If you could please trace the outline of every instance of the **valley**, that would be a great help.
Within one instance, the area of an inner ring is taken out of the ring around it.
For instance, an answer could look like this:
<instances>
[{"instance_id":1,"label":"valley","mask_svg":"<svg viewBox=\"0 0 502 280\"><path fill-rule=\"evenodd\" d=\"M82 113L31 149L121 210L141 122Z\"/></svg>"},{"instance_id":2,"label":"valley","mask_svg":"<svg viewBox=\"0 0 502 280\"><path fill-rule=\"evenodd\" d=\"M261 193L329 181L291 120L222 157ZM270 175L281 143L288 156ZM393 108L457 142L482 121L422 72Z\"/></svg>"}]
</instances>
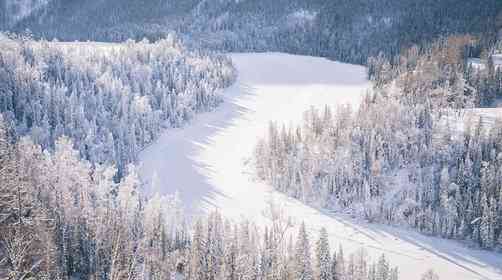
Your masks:
<instances>
[{"instance_id":1,"label":"valley","mask_svg":"<svg viewBox=\"0 0 502 280\"><path fill-rule=\"evenodd\" d=\"M267 133L269 121L277 121L296 124L301 121L302 113L312 106L322 108L325 104L357 106L362 96L370 87L363 67L335 62L320 58L273 53L232 54L232 59L239 75L235 84L223 92L224 102L212 112L199 115L186 127L167 131L153 144L140 154L140 173L146 184L146 193L173 194L177 191L188 215L196 216L216 210L226 217L238 221L242 218L247 218L259 225L266 225L271 222L266 213L271 201L282 209L287 216L291 216L296 227L304 220L312 236L316 235L322 227L326 227L332 248L337 248L340 243L345 249L352 253L363 246L374 260L383 252L392 263L398 266L402 279L418 280L423 272L432 267L442 279L470 280L474 279L493 280L502 278L502 271L499 266L500 254L468 248L460 242L425 236L410 230L363 222L340 213L332 213L311 207L274 190L269 186L255 179L252 173L250 159L258 139Z\"/></svg>"}]
</instances>

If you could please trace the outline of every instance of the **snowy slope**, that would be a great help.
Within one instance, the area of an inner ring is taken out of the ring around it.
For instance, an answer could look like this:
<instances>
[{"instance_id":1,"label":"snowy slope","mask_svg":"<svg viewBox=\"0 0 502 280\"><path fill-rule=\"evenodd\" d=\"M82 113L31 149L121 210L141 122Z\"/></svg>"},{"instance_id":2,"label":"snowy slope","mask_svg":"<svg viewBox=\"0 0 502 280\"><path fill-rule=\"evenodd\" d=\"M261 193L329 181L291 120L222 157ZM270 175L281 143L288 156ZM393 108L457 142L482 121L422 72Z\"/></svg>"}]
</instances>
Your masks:
<instances>
[{"instance_id":1,"label":"snowy slope","mask_svg":"<svg viewBox=\"0 0 502 280\"><path fill-rule=\"evenodd\" d=\"M224 93L225 102L214 112L198 115L192 124L182 129L170 130L141 154L141 176L148 184L153 181L157 192L172 193L178 191L190 214L194 215L216 209L228 217L236 219L243 217L249 218L260 224L269 222L264 213L270 199L282 206L288 215L292 216L298 225L303 219L315 235L322 226L327 227L333 247L343 243L344 250L352 251L365 247L373 258L385 252L392 264L400 267L401 279L410 280L419 279L421 274L431 267L444 279L466 280L481 279L502 280L502 255L494 253L470 249L457 242L422 236L412 231L385 226L368 224L354 220L344 215L320 211L274 191L268 186L252 179L248 162L257 140L265 134L270 120L285 122L298 122L309 107L350 103L356 106L369 84L365 78L365 71L363 67L332 62L324 59L273 53L259 54L237 54L232 57L239 72L238 82ZM149 187L150 194L154 191Z\"/></svg>"}]
</instances>

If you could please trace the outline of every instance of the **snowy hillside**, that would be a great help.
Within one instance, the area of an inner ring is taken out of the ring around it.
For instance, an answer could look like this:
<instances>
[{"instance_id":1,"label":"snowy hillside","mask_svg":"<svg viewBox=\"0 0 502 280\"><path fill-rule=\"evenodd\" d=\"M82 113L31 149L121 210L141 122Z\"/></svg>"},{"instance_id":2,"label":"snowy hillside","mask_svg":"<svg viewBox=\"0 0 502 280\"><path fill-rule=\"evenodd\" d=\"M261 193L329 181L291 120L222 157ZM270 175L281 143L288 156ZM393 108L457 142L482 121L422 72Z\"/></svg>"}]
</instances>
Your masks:
<instances>
[{"instance_id":1,"label":"snowy hillside","mask_svg":"<svg viewBox=\"0 0 502 280\"><path fill-rule=\"evenodd\" d=\"M411 231L385 226L362 223L341 214L320 211L274 191L270 187L253 179L249 161L258 139L266 134L269 121L276 121L298 123L301 119L302 113L310 107L350 103L357 106L361 96L369 88L364 67L332 62L324 59L273 53L258 54L235 54L233 59L239 73L238 81L224 93L224 103L213 112L201 114L186 128L168 131L141 154L141 177L147 182L149 194L158 191L165 194L178 192L189 213L195 215L217 209L225 216L236 219L247 217L261 224L269 223L264 211L271 200L282 206L287 214L293 217L297 225L304 220L312 231L318 232L321 227L327 228L333 246L343 243L344 249L352 251L364 246L373 258L384 253L393 264L399 266L401 278L409 280L419 279L421 274L433 267L442 279L470 280L475 279L502 280L501 260L502 255L468 248L457 242L424 236Z\"/></svg>"}]
</instances>

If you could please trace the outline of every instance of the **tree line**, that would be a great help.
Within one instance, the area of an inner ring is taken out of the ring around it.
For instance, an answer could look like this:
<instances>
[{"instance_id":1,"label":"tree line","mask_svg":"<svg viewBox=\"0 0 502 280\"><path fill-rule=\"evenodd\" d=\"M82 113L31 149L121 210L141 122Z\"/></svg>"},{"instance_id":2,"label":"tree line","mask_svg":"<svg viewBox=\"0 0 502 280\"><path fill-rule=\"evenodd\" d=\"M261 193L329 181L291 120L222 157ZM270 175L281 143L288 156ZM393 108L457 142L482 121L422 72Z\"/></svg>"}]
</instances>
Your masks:
<instances>
[{"instance_id":1,"label":"tree line","mask_svg":"<svg viewBox=\"0 0 502 280\"><path fill-rule=\"evenodd\" d=\"M326 57L346 62L366 64L368 57L376 57L381 53L387 58L393 58L414 44L426 44L442 36L461 34L472 34L480 38L484 47L494 43L498 30L502 27L502 2L495 0L485 0L481 6L477 2L461 0L386 0L376 1L354 0L324 0L236 1L232 0L214 1L193 0L185 1L158 1L122 0L78 2L74 1L54 0L8 29L17 32L23 32L29 28L37 37L50 39L55 38L67 41L88 40L121 42L130 38L140 40L146 37L153 41L166 37L170 32L175 31L191 46L228 51L277 51Z\"/></svg>"}]
</instances>

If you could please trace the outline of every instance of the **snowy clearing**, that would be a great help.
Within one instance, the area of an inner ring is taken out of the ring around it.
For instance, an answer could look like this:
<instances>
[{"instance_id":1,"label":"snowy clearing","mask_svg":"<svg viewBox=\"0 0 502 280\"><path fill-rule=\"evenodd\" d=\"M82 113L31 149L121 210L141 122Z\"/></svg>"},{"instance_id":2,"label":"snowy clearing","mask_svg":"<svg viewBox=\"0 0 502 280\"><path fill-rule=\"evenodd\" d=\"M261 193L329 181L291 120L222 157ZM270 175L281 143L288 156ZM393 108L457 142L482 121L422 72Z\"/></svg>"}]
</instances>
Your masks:
<instances>
[{"instance_id":1,"label":"snowy clearing","mask_svg":"<svg viewBox=\"0 0 502 280\"><path fill-rule=\"evenodd\" d=\"M234 219L246 217L261 225L270 222L263 213L271 199L282 206L287 214L293 217L297 226L303 219L315 237L322 226L327 228L333 246L343 245L345 251L352 251L364 247L374 259L384 252L391 263L399 267L402 279L412 280L419 279L421 274L430 268L434 269L442 279L468 280L479 279L502 280L502 255L469 248L458 242L425 236L412 231L383 225L368 224L340 214L324 212L308 206L275 191L269 186L253 180L248 163L256 143L267 131L269 121L288 122L300 122L303 112L311 106L335 105L348 103L356 105L369 86L364 67L332 62L325 59L273 53L258 54L236 54L232 56L239 73L238 81L224 93L224 102L215 112L200 114L187 128L170 130L141 154L141 175L147 184L153 180L157 182L156 190L148 189L148 194L157 191L166 194L178 191L187 208L187 212L194 215L217 209L225 216Z\"/></svg>"}]
</instances>

